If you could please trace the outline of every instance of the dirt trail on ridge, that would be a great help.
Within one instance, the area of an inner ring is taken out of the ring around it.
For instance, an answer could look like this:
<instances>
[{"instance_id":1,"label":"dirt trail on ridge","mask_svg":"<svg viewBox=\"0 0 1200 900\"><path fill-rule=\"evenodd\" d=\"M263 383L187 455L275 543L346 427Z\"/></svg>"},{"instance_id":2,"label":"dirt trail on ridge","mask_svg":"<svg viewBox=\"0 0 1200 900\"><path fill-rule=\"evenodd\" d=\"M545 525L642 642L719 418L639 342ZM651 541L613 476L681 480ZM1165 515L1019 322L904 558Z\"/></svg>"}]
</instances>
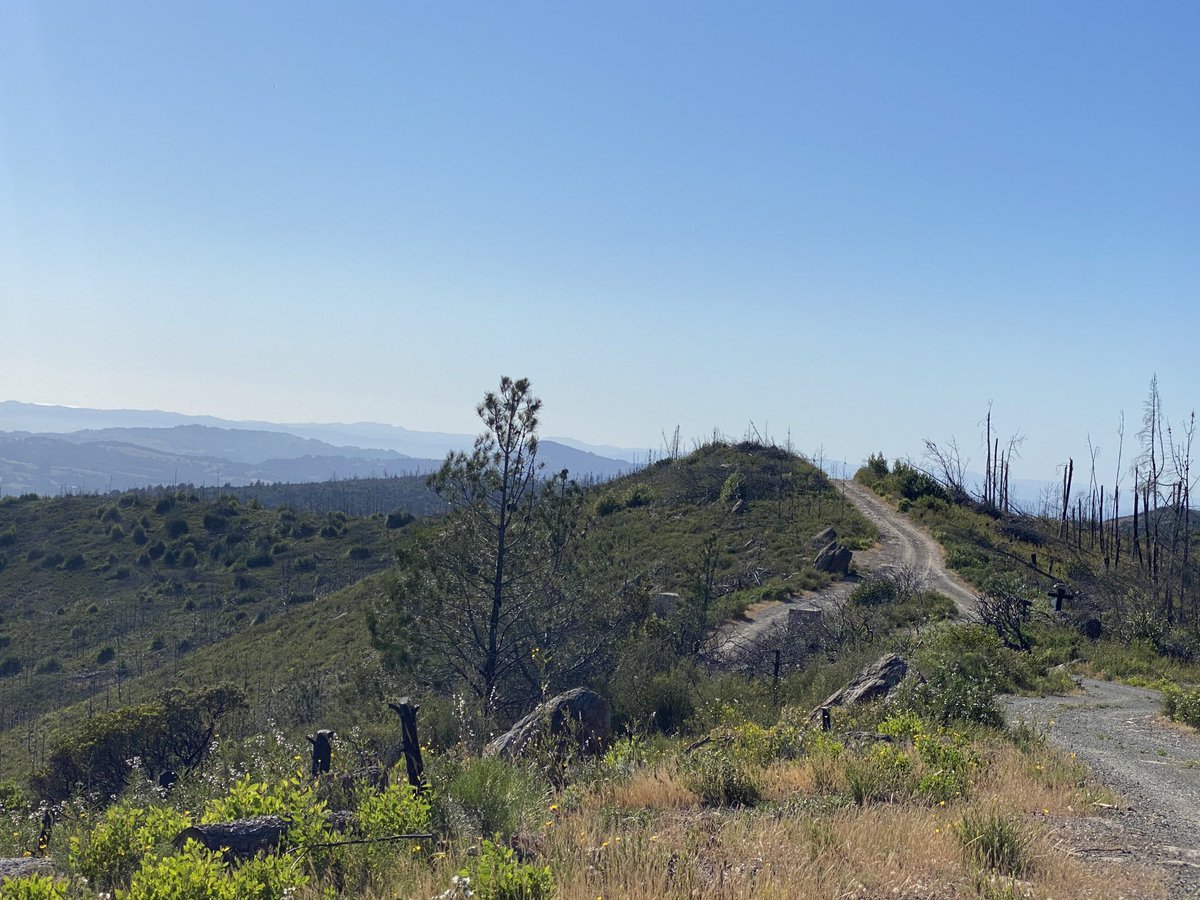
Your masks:
<instances>
[{"instance_id":1,"label":"dirt trail on ridge","mask_svg":"<svg viewBox=\"0 0 1200 900\"><path fill-rule=\"evenodd\" d=\"M907 567L923 575L929 587L951 597L963 618L973 618L975 614L975 593L960 579L946 569L942 548L932 537L868 488L850 480L838 480L833 482L844 495L879 531L879 541L873 549L854 553L854 565L860 577L839 581L820 591L786 600L763 603L749 609L744 619L726 623L716 632L710 645L711 656L720 664L734 663L745 657L786 625L791 611L815 613L828 610L845 600L864 574L876 573L891 568Z\"/></svg>"}]
</instances>

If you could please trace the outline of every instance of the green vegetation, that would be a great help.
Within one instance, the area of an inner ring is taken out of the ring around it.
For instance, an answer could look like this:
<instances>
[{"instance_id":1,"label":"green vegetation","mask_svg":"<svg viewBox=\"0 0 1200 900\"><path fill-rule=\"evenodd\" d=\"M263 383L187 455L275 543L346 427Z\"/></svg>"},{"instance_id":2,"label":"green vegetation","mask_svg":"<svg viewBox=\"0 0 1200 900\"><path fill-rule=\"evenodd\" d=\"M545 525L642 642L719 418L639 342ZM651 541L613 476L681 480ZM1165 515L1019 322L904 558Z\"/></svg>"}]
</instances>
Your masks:
<instances>
[{"instance_id":1,"label":"green vegetation","mask_svg":"<svg viewBox=\"0 0 1200 900\"><path fill-rule=\"evenodd\" d=\"M270 510L226 496L206 500L186 491L154 496L131 492L114 497L6 498L0 502L0 536L7 545L7 564L0 572L0 643L7 648L0 666L0 728L7 730L77 702L102 710L146 699L165 684L142 691L140 685L164 670L177 679L197 649L219 644L287 614L295 604L325 596L389 566L397 539L406 529L387 529L383 515L352 519L339 513L329 520L341 523L332 538L319 535L323 518L287 509ZM113 540L117 526L128 536ZM0 748L9 737L0 733Z\"/></svg>"},{"instance_id":2,"label":"green vegetation","mask_svg":"<svg viewBox=\"0 0 1200 900\"><path fill-rule=\"evenodd\" d=\"M695 896L718 860L771 852L777 862L757 875L727 869L724 877L779 895L814 895L829 878L888 893L897 866L879 867L880 852L911 867L940 860L925 882L969 887L994 876L1029 879L1057 897L1088 883L1026 826L1026 813L1084 808L1096 797L1075 764L1057 757L1027 729L1003 734L997 693L1067 689L1071 681L1055 666L1099 645L1053 618L1027 548L1053 553L1056 566L1085 564L1028 523L962 502L917 470L874 457L859 476L937 531L990 606L982 624L946 623L954 606L904 570L858 580L845 603L814 624L770 665L715 673L704 663L713 629L758 603L791 599L830 582L810 564L831 528L852 549L869 547L876 534L814 466L778 447L714 442L607 484L580 488L561 474L544 480L534 463L538 406L526 382L505 382L481 407L487 430L477 453L452 457L430 483L450 511L441 519L418 519L391 505L364 519L335 508L312 513L181 493L0 503L0 534L12 534L5 551L24 605L0 621L0 639L16 680L44 703L1 719L0 754L59 810L50 853L93 888L123 897L441 896L572 898L628 895ZM544 696L581 684L612 698L618 736L599 760L561 757L552 741L517 762L478 757L482 743ZM291 822L279 853L229 868L217 854L169 842L186 825L266 814ZM836 711L834 733L816 732L806 714L868 661L891 649L905 654L914 672L887 705ZM406 693L419 700L428 789L418 794L396 766L398 727L385 702ZM17 855L35 845L38 817L21 785L0 785L0 854ZM308 779L303 730L335 730L334 776ZM4 891L67 891L69 882L27 882ZM343 774L368 763L389 771L389 781ZM156 777L170 769L180 777L170 794L157 789ZM1182 717L1199 701L1179 693L1173 703ZM70 678L78 685L50 702L50 691ZM1122 664L1139 665L1143 651L1132 645ZM389 839L428 832L434 839Z\"/></svg>"},{"instance_id":3,"label":"green vegetation","mask_svg":"<svg viewBox=\"0 0 1200 900\"><path fill-rule=\"evenodd\" d=\"M1087 673L1164 688L1164 713L1182 722L1200 726L1200 703L1196 699L1200 676L1200 622L1195 613L1197 573L1193 547L1200 539L1195 531L1175 527L1186 521L1168 506L1141 520L1139 544L1131 517L1116 522L1085 516L1082 507L1059 518L1018 514L955 493L902 461L889 466L881 455L875 455L854 476L927 528L945 547L947 564L980 589L980 611L986 625L1004 648L1018 652L1024 663L1005 667L1004 689L1060 689L1069 688L1062 670L1043 676L1052 667L1077 661ZM1062 613L1052 611L1050 596L1061 582L1070 596ZM1148 507L1154 495L1144 483L1141 501ZM969 693L953 702L973 704Z\"/></svg>"},{"instance_id":4,"label":"green vegetation","mask_svg":"<svg viewBox=\"0 0 1200 900\"><path fill-rule=\"evenodd\" d=\"M137 758L141 766L153 777L174 769L191 769L201 764L209 752L219 721L227 715L245 706L245 696L235 688L223 686L188 695L179 690L169 690L153 701L98 715L86 721L79 731L65 736L51 749L44 768L33 777L32 786L44 799L62 801L81 791L102 798L117 795L123 789L130 774L129 760Z\"/></svg>"}]
</instances>

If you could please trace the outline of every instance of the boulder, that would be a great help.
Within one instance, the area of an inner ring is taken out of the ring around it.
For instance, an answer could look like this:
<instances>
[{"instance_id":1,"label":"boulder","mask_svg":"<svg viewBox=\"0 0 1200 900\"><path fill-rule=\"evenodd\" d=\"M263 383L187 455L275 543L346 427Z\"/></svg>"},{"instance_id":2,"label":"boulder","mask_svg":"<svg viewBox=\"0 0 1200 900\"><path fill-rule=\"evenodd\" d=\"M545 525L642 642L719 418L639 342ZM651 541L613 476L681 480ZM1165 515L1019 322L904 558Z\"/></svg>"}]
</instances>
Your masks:
<instances>
[{"instance_id":1,"label":"boulder","mask_svg":"<svg viewBox=\"0 0 1200 900\"><path fill-rule=\"evenodd\" d=\"M547 738L554 738L560 755L569 749L588 754L602 753L611 738L611 709L606 699L587 689L577 688L563 693L542 704L514 725L510 730L491 741L484 749L484 756L497 756L510 759L518 757L532 743L542 744Z\"/></svg>"},{"instance_id":2,"label":"boulder","mask_svg":"<svg viewBox=\"0 0 1200 900\"><path fill-rule=\"evenodd\" d=\"M848 547L836 542L830 542L817 555L814 561L814 565L818 570L833 574L839 574L843 576L848 575L853 553Z\"/></svg>"},{"instance_id":3,"label":"boulder","mask_svg":"<svg viewBox=\"0 0 1200 900\"><path fill-rule=\"evenodd\" d=\"M822 548L837 540L837 533L834 528L828 527L816 534L810 541L810 545L815 549Z\"/></svg>"},{"instance_id":4,"label":"boulder","mask_svg":"<svg viewBox=\"0 0 1200 900\"><path fill-rule=\"evenodd\" d=\"M819 717L821 707L846 706L867 702L887 696L904 678L908 671L908 665L903 658L894 653L885 655L864 669L845 687L834 693L810 713L810 719Z\"/></svg>"},{"instance_id":5,"label":"boulder","mask_svg":"<svg viewBox=\"0 0 1200 900\"><path fill-rule=\"evenodd\" d=\"M26 857L17 857L15 858L0 858L0 883L10 878L20 878L32 875L54 876L60 874L52 860L48 858Z\"/></svg>"},{"instance_id":6,"label":"boulder","mask_svg":"<svg viewBox=\"0 0 1200 900\"><path fill-rule=\"evenodd\" d=\"M220 851L226 860L247 859L260 854L272 853L276 851L290 824L290 819L275 815L261 815L254 817L233 821L192 825L180 833L173 841L174 846L181 849L188 840L194 840L210 851Z\"/></svg>"}]
</instances>

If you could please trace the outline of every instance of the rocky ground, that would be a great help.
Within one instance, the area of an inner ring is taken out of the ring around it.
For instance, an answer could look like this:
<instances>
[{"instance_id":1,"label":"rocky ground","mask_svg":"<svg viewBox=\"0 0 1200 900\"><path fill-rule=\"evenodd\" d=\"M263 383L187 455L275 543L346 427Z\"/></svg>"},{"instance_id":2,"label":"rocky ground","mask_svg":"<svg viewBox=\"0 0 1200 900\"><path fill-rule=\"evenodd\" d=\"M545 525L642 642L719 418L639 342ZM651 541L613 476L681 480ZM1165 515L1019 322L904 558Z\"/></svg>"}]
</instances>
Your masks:
<instances>
[{"instance_id":1,"label":"rocky ground","mask_svg":"<svg viewBox=\"0 0 1200 900\"><path fill-rule=\"evenodd\" d=\"M1054 823L1062 834L1068 852L1093 860L1137 865L1146 864L1161 873L1171 897L1200 897L1200 734L1164 720L1159 713L1160 694L1156 691L1082 678L1082 689L1077 695L1036 698L1006 698L1009 721L1023 720L1045 731L1049 744L1077 755L1098 780L1117 794L1116 807L1091 818Z\"/></svg>"}]
</instances>

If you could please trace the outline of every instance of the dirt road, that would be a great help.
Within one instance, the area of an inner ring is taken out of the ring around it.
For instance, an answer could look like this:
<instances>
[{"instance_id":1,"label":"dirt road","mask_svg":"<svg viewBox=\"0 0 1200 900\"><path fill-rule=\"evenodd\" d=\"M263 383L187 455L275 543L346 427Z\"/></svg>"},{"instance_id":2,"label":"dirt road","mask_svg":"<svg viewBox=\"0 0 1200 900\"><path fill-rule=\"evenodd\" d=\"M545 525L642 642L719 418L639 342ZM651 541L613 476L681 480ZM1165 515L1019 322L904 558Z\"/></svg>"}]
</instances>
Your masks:
<instances>
[{"instance_id":1,"label":"dirt road","mask_svg":"<svg viewBox=\"0 0 1200 900\"><path fill-rule=\"evenodd\" d=\"M880 535L877 566L906 566L914 568L926 578L929 588L941 592L953 600L964 618L974 618L976 594L962 579L945 568L943 550L936 540L868 488L856 482L847 480L839 482L839 486L864 516L876 526Z\"/></svg>"},{"instance_id":2,"label":"dirt road","mask_svg":"<svg viewBox=\"0 0 1200 900\"><path fill-rule=\"evenodd\" d=\"M879 541L875 548L854 554L854 565L860 575L881 571L891 567L909 567L924 576L930 588L941 592L953 599L963 617L974 617L975 596L971 589L945 568L942 549L934 539L869 489L853 481L835 481L839 489L879 531ZM719 664L736 663L752 655L755 648L764 644L787 625L789 615L815 614L833 608L847 597L859 581L853 578L834 583L824 590L798 598L761 604L748 610L746 619L729 623L717 631L710 646L710 655Z\"/></svg>"},{"instance_id":3,"label":"dirt road","mask_svg":"<svg viewBox=\"0 0 1200 900\"><path fill-rule=\"evenodd\" d=\"M1200 897L1200 734L1168 723L1159 716L1160 693L1155 691L1084 678L1082 694L1068 697L1006 698L1009 721L1025 720L1046 730L1048 742L1079 757L1099 780L1119 794L1120 802L1111 815L1066 824L1068 851L1085 858L1128 863L1148 863L1163 872L1172 897Z\"/></svg>"}]
</instances>

